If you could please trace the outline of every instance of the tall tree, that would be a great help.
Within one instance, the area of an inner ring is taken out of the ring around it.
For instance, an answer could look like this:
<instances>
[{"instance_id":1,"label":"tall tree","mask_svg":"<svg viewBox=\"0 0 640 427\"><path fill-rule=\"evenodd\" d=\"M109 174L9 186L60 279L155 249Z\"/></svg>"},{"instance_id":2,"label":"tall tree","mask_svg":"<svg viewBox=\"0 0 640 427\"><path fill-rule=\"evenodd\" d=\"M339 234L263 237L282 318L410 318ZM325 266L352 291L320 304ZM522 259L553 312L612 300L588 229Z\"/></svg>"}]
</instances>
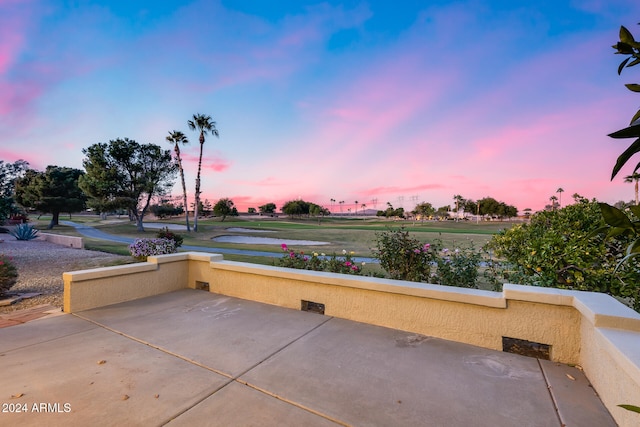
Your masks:
<instances>
[{"instance_id":1,"label":"tall tree","mask_svg":"<svg viewBox=\"0 0 640 427\"><path fill-rule=\"evenodd\" d=\"M235 208L234 203L231 199L227 198L222 198L217 202L213 208L213 211L216 216L222 216L222 222L225 220L226 216L232 215Z\"/></svg>"},{"instance_id":2,"label":"tall tree","mask_svg":"<svg viewBox=\"0 0 640 427\"><path fill-rule=\"evenodd\" d=\"M456 217L455 219L457 222L460 216L459 212L460 204L464 202L464 198L460 195L454 195L453 198L456 204L456 208L455 213L456 211Z\"/></svg>"},{"instance_id":3,"label":"tall tree","mask_svg":"<svg viewBox=\"0 0 640 427\"><path fill-rule=\"evenodd\" d=\"M188 232L191 232L189 221L189 216L187 200L186 184L185 183L184 172L181 159L180 144L185 145L189 143L188 139L182 132L174 130L175 131L170 132L166 139L170 143L174 144L174 151L176 158L180 174L183 193L183 204L185 209L186 227Z\"/></svg>"},{"instance_id":4,"label":"tall tree","mask_svg":"<svg viewBox=\"0 0 640 427\"><path fill-rule=\"evenodd\" d=\"M560 187L560 188L557 189L556 192L557 193L559 194L559 206L561 209L562 205L562 201L561 200L562 194L564 191L564 189Z\"/></svg>"},{"instance_id":5,"label":"tall tree","mask_svg":"<svg viewBox=\"0 0 640 427\"><path fill-rule=\"evenodd\" d=\"M59 224L59 213L64 212L78 212L84 209L86 205L86 197L78 185L79 177L85 173L80 170L66 167L48 166L45 172L41 172L31 169L27 170L24 176L17 180L15 186L16 201L23 206L33 208L44 213L52 213L52 218L47 228L50 229Z\"/></svg>"},{"instance_id":6,"label":"tall tree","mask_svg":"<svg viewBox=\"0 0 640 427\"><path fill-rule=\"evenodd\" d=\"M416 206L412 214L417 215L415 216L420 216L421 221L423 222L425 218L428 218L434 215L436 211L432 204L428 202L422 202Z\"/></svg>"},{"instance_id":7,"label":"tall tree","mask_svg":"<svg viewBox=\"0 0 640 427\"><path fill-rule=\"evenodd\" d=\"M273 215L277 209L276 204L270 202L258 207L260 214L266 214Z\"/></svg>"},{"instance_id":8,"label":"tall tree","mask_svg":"<svg viewBox=\"0 0 640 427\"><path fill-rule=\"evenodd\" d=\"M631 175L629 175L624 178L624 183L629 183L634 182L635 184L634 188L635 190L635 204L638 205L638 194L639 190L638 186L638 182L640 179L640 174L636 172L635 172Z\"/></svg>"},{"instance_id":9,"label":"tall tree","mask_svg":"<svg viewBox=\"0 0 640 427\"><path fill-rule=\"evenodd\" d=\"M187 122L190 129L193 130L199 131L199 136L200 150L197 175L196 180L195 198L194 227L194 231L197 232L198 220L198 209L200 198L200 184L201 168L203 151L203 147L205 140L205 136L209 133L219 138L219 133L216 127L216 123L209 115L199 114L194 114L191 120Z\"/></svg>"},{"instance_id":10,"label":"tall tree","mask_svg":"<svg viewBox=\"0 0 640 427\"><path fill-rule=\"evenodd\" d=\"M23 160L19 160L13 163L10 163L0 160L0 225L13 214L18 212L18 211L14 203L14 197L15 184L18 179L23 176L29 165L27 161Z\"/></svg>"},{"instance_id":11,"label":"tall tree","mask_svg":"<svg viewBox=\"0 0 640 427\"><path fill-rule=\"evenodd\" d=\"M133 140L125 139L110 140L109 144L103 143L98 143L82 150L87 157L82 162L87 173L79 179L79 186L90 198L90 204L95 207L101 212L106 212L120 208L127 209L136 222L138 231L144 231L143 220L153 197L166 194L171 189L177 170L177 166L173 159L169 150L162 150L159 146L152 144L140 144Z\"/></svg>"}]
</instances>

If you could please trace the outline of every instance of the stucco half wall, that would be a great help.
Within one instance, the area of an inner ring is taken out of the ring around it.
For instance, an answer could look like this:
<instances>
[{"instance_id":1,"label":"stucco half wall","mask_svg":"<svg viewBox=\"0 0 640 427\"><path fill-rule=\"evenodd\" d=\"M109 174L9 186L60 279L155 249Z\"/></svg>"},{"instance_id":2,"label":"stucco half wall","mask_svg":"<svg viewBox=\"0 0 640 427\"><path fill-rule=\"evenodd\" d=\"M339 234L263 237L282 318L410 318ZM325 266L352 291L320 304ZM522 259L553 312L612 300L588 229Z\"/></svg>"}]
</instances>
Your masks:
<instances>
[{"instance_id":1,"label":"stucco half wall","mask_svg":"<svg viewBox=\"0 0 640 427\"><path fill-rule=\"evenodd\" d=\"M502 292L492 292L376 278L297 270L223 260L221 255L189 252L153 257L142 263L64 273L64 311L74 312L186 288L207 289L211 292L300 310L302 301L323 304L326 315L398 329L502 351L502 338L508 337L549 345L551 360L582 366L604 403L620 425L636 425L639 416L616 406L623 403L640 405L640 315L609 296L603 294L506 284Z\"/></svg>"}]
</instances>

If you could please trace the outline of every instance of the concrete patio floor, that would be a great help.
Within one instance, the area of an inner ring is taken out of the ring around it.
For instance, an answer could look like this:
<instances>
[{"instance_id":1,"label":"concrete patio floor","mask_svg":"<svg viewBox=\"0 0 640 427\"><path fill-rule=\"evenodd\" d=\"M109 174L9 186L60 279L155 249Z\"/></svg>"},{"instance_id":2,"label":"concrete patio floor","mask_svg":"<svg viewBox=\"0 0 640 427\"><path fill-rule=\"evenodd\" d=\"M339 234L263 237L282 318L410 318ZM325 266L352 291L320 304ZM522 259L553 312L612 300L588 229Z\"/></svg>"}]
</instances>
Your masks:
<instances>
[{"instance_id":1,"label":"concrete patio floor","mask_svg":"<svg viewBox=\"0 0 640 427\"><path fill-rule=\"evenodd\" d=\"M41 426L127 425L294 426L302 425L319 426L612 426L616 425L579 369L551 362L311 313L292 310L195 290L184 290L77 313L48 317L0 329L0 425Z\"/></svg>"}]
</instances>

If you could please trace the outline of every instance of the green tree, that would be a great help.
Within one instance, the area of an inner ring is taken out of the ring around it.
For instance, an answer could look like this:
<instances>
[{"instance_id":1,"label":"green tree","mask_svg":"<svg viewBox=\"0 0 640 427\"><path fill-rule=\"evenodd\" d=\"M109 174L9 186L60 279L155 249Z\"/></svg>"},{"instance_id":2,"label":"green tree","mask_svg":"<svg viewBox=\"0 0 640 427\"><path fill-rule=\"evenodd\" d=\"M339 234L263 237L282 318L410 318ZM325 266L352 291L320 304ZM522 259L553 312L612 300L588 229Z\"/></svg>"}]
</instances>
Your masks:
<instances>
[{"instance_id":1,"label":"green tree","mask_svg":"<svg viewBox=\"0 0 640 427\"><path fill-rule=\"evenodd\" d=\"M501 219L506 217L509 218L517 216L517 210L514 206L508 205L491 197L486 197L478 201L479 207L479 211L480 215L488 215L493 217L497 217Z\"/></svg>"},{"instance_id":2,"label":"green tree","mask_svg":"<svg viewBox=\"0 0 640 427\"><path fill-rule=\"evenodd\" d=\"M466 212L478 214L478 203L473 200L469 199L465 199L462 205L463 210Z\"/></svg>"},{"instance_id":3,"label":"green tree","mask_svg":"<svg viewBox=\"0 0 640 427\"><path fill-rule=\"evenodd\" d=\"M428 218L434 215L436 211L432 204L428 202L422 202L416 206L412 212L413 215L420 216L422 222L426 218Z\"/></svg>"},{"instance_id":4,"label":"green tree","mask_svg":"<svg viewBox=\"0 0 640 427\"><path fill-rule=\"evenodd\" d=\"M78 185L78 180L85 173L80 170L66 167L48 166L45 172L41 172L31 169L27 170L24 176L18 179L15 184L15 191L16 201L24 207L33 208L41 212L53 214L48 229L52 229L55 225L59 225L59 213L64 212L72 213L83 210L86 206L86 197Z\"/></svg>"},{"instance_id":5,"label":"green tree","mask_svg":"<svg viewBox=\"0 0 640 427\"><path fill-rule=\"evenodd\" d=\"M449 213L451 210L451 206L449 205L444 205L446 206L442 206L437 209L435 215L441 219L445 219L449 217Z\"/></svg>"},{"instance_id":6,"label":"green tree","mask_svg":"<svg viewBox=\"0 0 640 427\"><path fill-rule=\"evenodd\" d=\"M198 220L198 208L200 204L200 185L201 169L203 150L203 146L205 142L205 136L210 133L214 136L219 137L219 133L216 127L216 123L209 115L199 114L194 114L191 120L188 120L187 124L191 130L199 131L199 136L200 150L197 175L196 179L195 198L194 227L194 231L197 232Z\"/></svg>"},{"instance_id":7,"label":"green tree","mask_svg":"<svg viewBox=\"0 0 640 427\"><path fill-rule=\"evenodd\" d=\"M640 151L640 108L633 116L630 122L630 126L608 135L616 139L636 138L634 142L619 156L612 171L611 179L612 181L630 158ZM614 53L627 56L620 64L618 68L618 74L619 76L625 67L631 67L640 63L640 43L636 41L631 33L622 25L619 34L620 40L612 47L617 51ZM626 84L627 89L633 92L640 92L640 84ZM640 167L640 163L634 167L634 174Z\"/></svg>"},{"instance_id":8,"label":"green tree","mask_svg":"<svg viewBox=\"0 0 640 427\"><path fill-rule=\"evenodd\" d=\"M277 208L275 203L267 203L263 205L258 207L260 214L264 214L273 215L276 211Z\"/></svg>"},{"instance_id":9,"label":"green tree","mask_svg":"<svg viewBox=\"0 0 640 427\"><path fill-rule=\"evenodd\" d=\"M326 216L330 215L330 211L327 209L316 204L312 203L310 203L309 208L309 215L316 217L318 221L318 225L320 225L321 221L321 219L325 216Z\"/></svg>"},{"instance_id":10,"label":"green tree","mask_svg":"<svg viewBox=\"0 0 640 427\"><path fill-rule=\"evenodd\" d=\"M456 215L455 220L458 221L460 216L460 205L464 202L464 198L460 195L454 195L453 198L455 202L456 206L455 209Z\"/></svg>"},{"instance_id":11,"label":"green tree","mask_svg":"<svg viewBox=\"0 0 640 427\"><path fill-rule=\"evenodd\" d=\"M213 209L213 213L217 216L222 216L222 221L224 221L226 217L233 214L234 207L234 203L231 199L227 198L222 198L214 205Z\"/></svg>"},{"instance_id":12,"label":"green tree","mask_svg":"<svg viewBox=\"0 0 640 427\"><path fill-rule=\"evenodd\" d=\"M519 224L495 235L486 247L494 250L497 257L506 261L505 279L511 283L518 283L541 286L601 292L621 297L630 298L638 308L640 283L638 270L630 267L616 270L617 265L624 257L624 250L629 241L625 236L617 240L605 240L604 236L594 234L605 225L599 204L580 197L576 203L557 210L544 211L533 214L529 223Z\"/></svg>"},{"instance_id":13,"label":"green tree","mask_svg":"<svg viewBox=\"0 0 640 427\"><path fill-rule=\"evenodd\" d=\"M281 209L283 213L291 217L300 217L303 215L309 215L309 203L302 200L293 200L285 203Z\"/></svg>"},{"instance_id":14,"label":"green tree","mask_svg":"<svg viewBox=\"0 0 640 427\"><path fill-rule=\"evenodd\" d=\"M13 214L17 213L17 209L14 204L14 197L15 183L17 179L23 176L28 168L29 163L24 160L19 160L13 163L10 163L0 160L0 224L2 223Z\"/></svg>"},{"instance_id":15,"label":"green tree","mask_svg":"<svg viewBox=\"0 0 640 427\"><path fill-rule=\"evenodd\" d=\"M82 162L87 173L79 179L79 186L90 198L89 203L101 212L107 212L118 209L126 209L136 222L138 231L144 231L143 220L153 197L167 194L173 185L178 165L173 161L170 150L162 150L159 146L152 144L140 144L133 140L126 138L113 140L108 143L98 143L82 150L86 157Z\"/></svg>"},{"instance_id":16,"label":"green tree","mask_svg":"<svg viewBox=\"0 0 640 427\"><path fill-rule=\"evenodd\" d=\"M170 132L166 139L170 143L174 145L174 151L180 175L183 193L183 205L186 210L188 206L186 186L184 175L184 171L181 158L180 145L185 145L189 143L188 139L182 132L174 130L175 131ZM185 217L187 232L191 232L189 221L189 215L187 210Z\"/></svg>"}]
</instances>

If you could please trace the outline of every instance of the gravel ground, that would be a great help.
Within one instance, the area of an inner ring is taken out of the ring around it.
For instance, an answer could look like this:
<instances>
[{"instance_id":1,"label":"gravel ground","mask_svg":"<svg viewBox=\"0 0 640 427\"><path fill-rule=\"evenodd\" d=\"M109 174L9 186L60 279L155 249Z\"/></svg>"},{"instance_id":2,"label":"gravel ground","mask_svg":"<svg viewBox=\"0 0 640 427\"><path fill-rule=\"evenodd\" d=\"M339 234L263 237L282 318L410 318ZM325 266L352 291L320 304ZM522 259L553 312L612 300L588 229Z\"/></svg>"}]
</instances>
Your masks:
<instances>
[{"instance_id":1,"label":"gravel ground","mask_svg":"<svg viewBox=\"0 0 640 427\"><path fill-rule=\"evenodd\" d=\"M0 314L23 309L42 304L49 304L53 306L63 308L63 283L62 276L63 272L128 263L133 262L131 257L86 250L74 249L41 240L19 241L7 234L1 234L0 239L0 252L12 258L12 260L18 271L18 281L8 292L13 293L19 293L36 292L42 295L23 300L8 306L0 306ZM0 297L1 301L6 297Z\"/></svg>"}]
</instances>

